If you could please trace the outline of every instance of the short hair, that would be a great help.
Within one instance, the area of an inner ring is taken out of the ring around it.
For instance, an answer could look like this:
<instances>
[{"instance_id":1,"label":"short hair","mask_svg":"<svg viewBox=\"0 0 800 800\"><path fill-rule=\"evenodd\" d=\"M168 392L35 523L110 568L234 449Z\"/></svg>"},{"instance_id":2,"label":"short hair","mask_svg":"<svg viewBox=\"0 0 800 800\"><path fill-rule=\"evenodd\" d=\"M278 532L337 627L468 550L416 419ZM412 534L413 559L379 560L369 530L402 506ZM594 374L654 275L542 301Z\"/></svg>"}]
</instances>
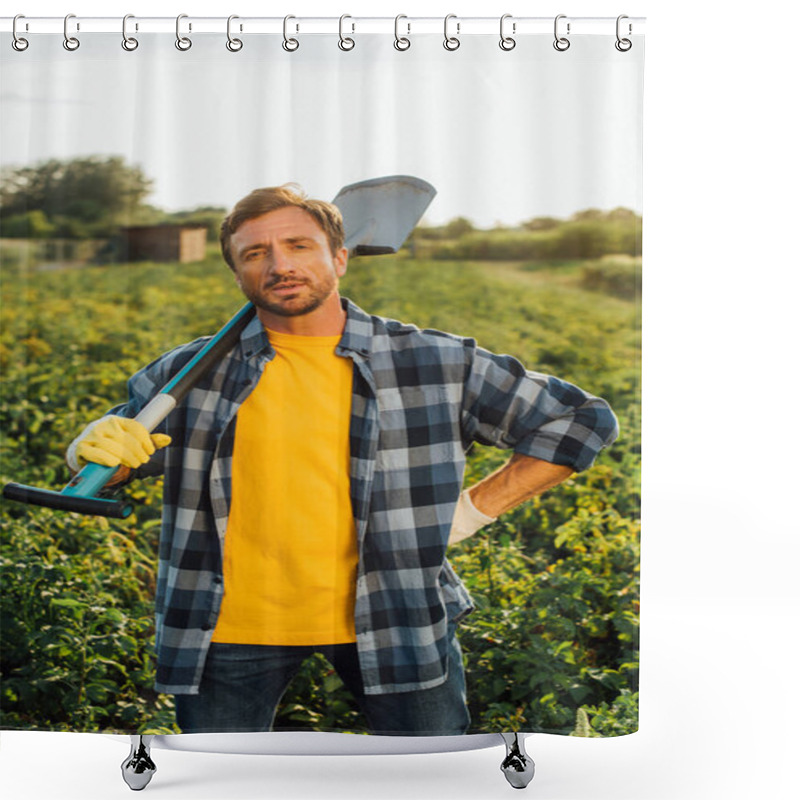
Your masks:
<instances>
[{"instance_id":1,"label":"short hair","mask_svg":"<svg viewBox=\"0 0 800 800\"><path fill-rule=\"evenodd\" d=\"M236 203L229 215L223 220L220 230L220 242L224 259L230 268L235 271L235 265L230 247L230 238L245 222L276 210L287 207L297 207L308 213L319 225L327 237L332 255L335 255L344 244L344 229L342 215L338 208L330 203L309 198L299 185L292 183L288 183L280 186L256 189Z\"/></svg>"}]
</instances>

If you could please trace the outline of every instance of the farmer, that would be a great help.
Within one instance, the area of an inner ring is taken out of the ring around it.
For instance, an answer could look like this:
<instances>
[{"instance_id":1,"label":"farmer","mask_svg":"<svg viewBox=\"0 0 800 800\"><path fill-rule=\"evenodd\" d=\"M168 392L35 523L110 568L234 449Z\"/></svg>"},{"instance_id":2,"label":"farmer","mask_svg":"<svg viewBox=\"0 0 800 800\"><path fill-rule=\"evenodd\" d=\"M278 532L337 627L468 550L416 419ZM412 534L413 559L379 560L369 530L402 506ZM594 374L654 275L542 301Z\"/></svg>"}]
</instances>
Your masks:
<instances>
[{"instance_id":1,"label":"farmer","mask_svg":"<svg viewBox=\"0 0 800 800\"><path fill-rule=\"evenodd\" d=\"M284 690L307 657L322 652L354 695L373 733L407 735L464 734L469 726L462 658L455 625L474 608L469 595L444 556L448 545L468 538L499 515L586 468L617 433L616 420L606 403L561 380L525 370L514 358L483 351L474 341L370 315L339 294L338 285L348 266L341 215L334 205L307 198L292 186L256 190L239 202L221 225L221 249L238 285L258 311L233 349L152 435L131 419L204 343L183 344L130 378L128 402L92 424L71 444L68 459L74 469L87 460L118 467L114 483L164 473L164 501L156 607L157 690L176 695L177 724L185 732L268 731ZM506 466L462 492L466 449L473 441L514 451Z\"/></svg>"}]
</instances>

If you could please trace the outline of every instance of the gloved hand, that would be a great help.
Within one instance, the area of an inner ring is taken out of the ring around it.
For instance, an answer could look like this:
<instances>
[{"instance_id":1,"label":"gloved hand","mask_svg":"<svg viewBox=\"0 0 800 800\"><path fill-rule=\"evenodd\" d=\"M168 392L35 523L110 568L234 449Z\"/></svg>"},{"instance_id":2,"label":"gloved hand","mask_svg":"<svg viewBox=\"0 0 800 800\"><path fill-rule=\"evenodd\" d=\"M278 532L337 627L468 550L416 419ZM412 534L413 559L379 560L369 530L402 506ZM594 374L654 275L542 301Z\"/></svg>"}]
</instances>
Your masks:
<instances>
[{"instance_id":1,"label":"gloved hand","mask_svg":"<svg viewBox=\"0 0 800 800\"><path fill-rule=\"evenodd\" d=\"M478 510L474 505L467 490L464 490L459 497L448 541L449 545L456 543L470 537L483 527L496 519L485 514Z\"/></svg>"},{"instance_id":2,"label":"gloved hand","mask_svg":"<svg viewBox=\"0 0 800 800\"><path fill-rule=\"evenodd\" d=\"M143 425L132 419L110 415L90 423L84 430L70 445L67 452L67 464L74 471L79 471L88 461L110 467L121 466L135 469L147 462L155 451L168 445L172 438L164 434L151 434Z\"/></svg>"}]
</instances>

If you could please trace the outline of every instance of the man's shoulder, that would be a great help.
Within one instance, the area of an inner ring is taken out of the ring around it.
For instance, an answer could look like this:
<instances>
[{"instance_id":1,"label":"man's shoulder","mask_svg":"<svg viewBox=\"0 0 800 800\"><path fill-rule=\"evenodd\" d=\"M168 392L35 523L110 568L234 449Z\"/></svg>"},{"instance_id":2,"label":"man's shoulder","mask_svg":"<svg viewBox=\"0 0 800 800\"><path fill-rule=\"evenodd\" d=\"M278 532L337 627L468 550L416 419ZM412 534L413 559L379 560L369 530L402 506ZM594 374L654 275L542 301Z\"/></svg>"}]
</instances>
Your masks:
<instances>
[{"instance_id":1,"label":"man's shoulder","mask_svg":"<svg viewBox=\"0 0 800 800\"><path fill-rule=\"evenodd\" d=\"M431 328L421 328L415 325L397 320L385 318L379 318L382 332L391 342L393 346L401 349L410 348L461 349L474 346L474 339Z\"/></svg>"},{"instance_id":2,"label":"man's shoulder","mask_svg":"<svg viewBox=\"0 0 800 800\"><path fill-rule=\"evenodd\" d=\"M394 349L398 350L431 348L444 349L459 349L475 347L475 339L432 328L421 328L415 324L375 314L369 314L350 302L349 317L361 330L363 334L368 334L371 341L371 350Z\"/></svg>"}]
</instances>

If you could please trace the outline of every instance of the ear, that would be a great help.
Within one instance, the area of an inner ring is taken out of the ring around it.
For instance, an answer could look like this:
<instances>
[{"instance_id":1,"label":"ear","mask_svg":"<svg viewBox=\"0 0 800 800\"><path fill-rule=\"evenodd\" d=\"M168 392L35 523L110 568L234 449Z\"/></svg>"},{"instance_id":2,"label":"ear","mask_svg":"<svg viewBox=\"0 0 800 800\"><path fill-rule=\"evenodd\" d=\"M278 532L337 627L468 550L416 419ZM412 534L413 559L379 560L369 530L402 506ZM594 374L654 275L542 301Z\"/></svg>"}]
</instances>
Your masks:
<instances>
[{"instance_id":1,"label":"ear","mask_svg":"<svg viewBox=\"0 0 800 800\"><path fill-rule=\"evenodd\" d=\"M343 247L334 255L333 260L337 277L342 277L346 273L348 261L348 249Z\"/></svg>"}]
</instances>

